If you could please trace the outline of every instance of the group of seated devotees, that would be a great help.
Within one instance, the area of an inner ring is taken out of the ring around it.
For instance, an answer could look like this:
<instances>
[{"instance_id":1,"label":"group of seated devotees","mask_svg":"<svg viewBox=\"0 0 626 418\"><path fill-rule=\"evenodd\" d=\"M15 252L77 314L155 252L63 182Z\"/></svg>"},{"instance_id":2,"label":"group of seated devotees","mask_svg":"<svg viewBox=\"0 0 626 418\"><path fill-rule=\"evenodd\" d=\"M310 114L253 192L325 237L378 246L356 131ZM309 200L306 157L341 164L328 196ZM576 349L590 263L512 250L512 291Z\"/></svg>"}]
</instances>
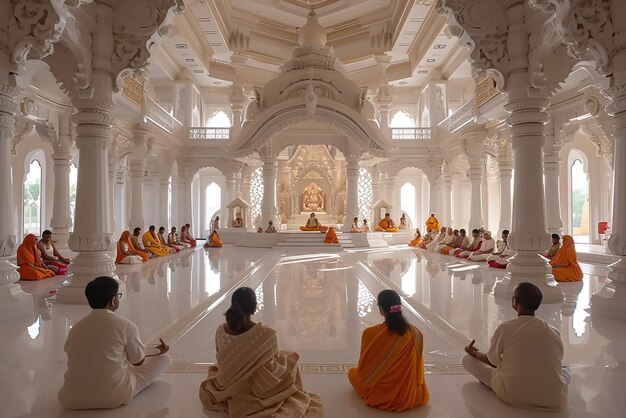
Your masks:
<instances>
[{"instance_id":1,"label":"group of seated devotees","mask_svg":"<svg viewBox=\"0 0 626 418\"><path fill-rule=\"evenodd\" d=\"M55 276L55 271L42 260L42 252L40 251L35 234L27 234L17 250L17 259L18 271L21 280L39 280L49 278ZM66 269L67 263L64 268L58 272L59 275L66 274ZM59 253L54 248L52 254ZM48 244L53 245L50 240ZM51 240L51 233L48 239ZM68 263L71 260L65 259Z\"/></svg>"},{"instance_id":2,"label":"group of seated devotees","mask_svg":"<svg viewBox=\"0 0 626 418\"><path fill-rule=\"evenodd\" d=\"M355 233L360 233L365 232L363 233L371 232L367 222L367 219L363 219L362 224L363 225L359 225L359 221L358 217L353 218L353 223L350 232Z\"/></svg>"},{"instance_id":3,"label":"group of seated devotees","mask_svg":"<svg viewBox=\"0 0 626 418\"><path fill-rule=\"evenodd\" d=\"M305 226L300 226L300 230L303 231L313 231L326 232L329 228L320 224L315 214L316 213L311 213L309 218Z\"/></svg>"},{"instance_id":4,"label":"group of seated devotees","mask_svg":"<svg viewBox=\"0 0 626 418\"><path fill-rule=\"evenodd\" d=\"M165 239L165 227L160 227L157 234L154 224L150 226L148 231L142 235L142 231L140 227L134 228L132 236L128 230L123 231L117 243L117 251L116 264L138 264L146 261L152 258L165 256L185 250L196 246L196 241L188 234L189 223L181 228L183 234L179 237L176 227L172 227L170 232Z\"/></svg>"},{"instance_id":5,"label":"group of seated devotees","mask_svg":"<svg viewBox=\"0 0 626 418\"><path fill-rule=\"evenodd\" d=\"M381 232L399 232L399 228L395 226L395 223L391 218L389 213L386 213L384 218L380 220L375 230Z\"/></svg>"},{"instance_id":6,"label":"group of seated devotees","mask_svg":"<svg viewBox=\"0 0 626 418\"><path fill-rule=\"evenodd\" d=\"M161 339L155 354L145 354L146 349L140 338L136 324L114 313L119 307L121 295L117 281L110 277L102 276L91 281L85 288L85 294L92 312L72 326L68 334L64 349L67 356L67 369L64 375L64 383L58 394L59 401L65 409L88 409L113 408L128 404L133 398L149 385L172 364L172 359L166 352L170 349Z\"/></svg>"},{"instance_id":7,"label":"group of seated devotees","mask_svg":"<svg viewBox=\"0 0 626 418\"><path fill-rule=\"evenodd\" d=\"M570 378L567 370L562 368L563 346L560 333L557 329L535 316L535 312L540 306L543 295L539 288L527 281L516 285L512 299L512 307L518 314L517 318L503 323L494 331L488 351L484 353L474 346L474 339L465 349L467 355L461 360L465 369L493 391L500 400L512 406L553 411L562 409L566 402L567 390Z\"/></svg>"},{"instance_id":8,"label":"group of seated devotees","mask_svg":"<svg viewBox=\"0 0 626 418\"><path fill-rule=\"evenodd\" d=\"M231 305L225 314L226 323L219 325L215 333L216 351L216 364L209 367L207 378L200 384L199 395L203 407L227 417L259 416L317 418L324 416L319 395L305 392L298 365L299 354L279 349L276 331L251 319L257 308L256 294L250 287L240 287L231 295ZM128 403L172 364L168 346L161 339L156 353L146 355L135 324L115 314L122 296L117 281L109 277L97 277L86 286L85 294L93 311L70 329L64 349L68 357L63 386L59 392L59 401L65 409L114 408ZM468 353L461 362L467 371L492 390L500 400L512 406L548 410L560 410L565 404L569 374L561 366L563 347L560 335L556 329L534 315L542 300L541 291L532 283L520 283L514 290L512 305L519 317L502 324L494 332L488 352L483 353L471 342L464 350ZM363 330L358 365L348 371L348 381L367 406L389 411L403 411L423 405L430 400L424 373L424 338L419 329L407 321L402 312L402 299L394 290L382 290L377 297L377 303L384 322Z\"/></svg>"},{"instance_id":9,"label":"group of seated devotees","mask_svg":"<svg viewBox=\"0 0 626 418\"><path fill-rule=\"evenodd\" d=\"M467 237L465 229L454 230L450 227L443 226L439 233L427 226L427 233L418 245L423 249L468 259L472 261L486 261L494 252L496 245L496 241L492 238L490 230L482 232L482 237L480 230L476 229L472 230L472 240ZM508 230L503 231L503 241L508 235Z\"/></svg>"}]
</instances>

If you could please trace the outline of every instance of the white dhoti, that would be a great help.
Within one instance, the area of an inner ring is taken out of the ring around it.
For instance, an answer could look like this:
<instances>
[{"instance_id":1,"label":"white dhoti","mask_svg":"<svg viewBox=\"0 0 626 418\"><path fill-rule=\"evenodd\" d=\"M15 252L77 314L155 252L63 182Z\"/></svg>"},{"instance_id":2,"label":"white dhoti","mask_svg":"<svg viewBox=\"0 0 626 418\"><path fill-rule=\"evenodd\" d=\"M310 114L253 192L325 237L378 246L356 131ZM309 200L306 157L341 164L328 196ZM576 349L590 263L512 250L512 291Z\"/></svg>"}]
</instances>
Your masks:
<instances>
[{"instance_id":1,"label":"white dhoti","mask_svg":"<svg viewBox=\"0 0 626 418\"><path fill-rule=\"evenodd\" d=\"M123 264L140 264L144 261L143 260L140 256L134 255L130 255L128 256L127 256L118 263Z\"/></svg>"},{"instance_id":2,"label":"white dhoti","mask_svg":"<svg viewBox=\"0 0 626 418\"><path fill-rule=\"evenodd\" d=\"M483 254L472 254L468 256L469 260L477 262L486 261L487 259L490 255L489 253L485 253Z\"/></svg>"},{"instance_id":3,"label":"white dhoti","mask_svg":"<svg viewBox=\"0 0 626 418\"><path fill-rule=\"evenodd\" d=\"M435 252L441 252L441 250L449 245L449 244L442 243L437 245L436 245L433 250Z\"/></svg>"},{"instance_id":4,"label":"white dhoti","mask_svg":"<svg viewBox=\"0 0 626 418\"><path fill-rule=\"evenodd\" d=\"M439 245L437 242L434 241L426 245L426 249L432 251L434 251L435 247Z\"/></svg>"},{"instance_id":5,"label":"white dhoti","mask_svg":"<svg viewBox=\"0 0 626 418\"><path fill-rule=\"evenodd\" d=\"M457 255L459 257L464 258L468 258L472 253L472 251L463 251L459 254L454 254Z\"/></svg>"}]
</instances>

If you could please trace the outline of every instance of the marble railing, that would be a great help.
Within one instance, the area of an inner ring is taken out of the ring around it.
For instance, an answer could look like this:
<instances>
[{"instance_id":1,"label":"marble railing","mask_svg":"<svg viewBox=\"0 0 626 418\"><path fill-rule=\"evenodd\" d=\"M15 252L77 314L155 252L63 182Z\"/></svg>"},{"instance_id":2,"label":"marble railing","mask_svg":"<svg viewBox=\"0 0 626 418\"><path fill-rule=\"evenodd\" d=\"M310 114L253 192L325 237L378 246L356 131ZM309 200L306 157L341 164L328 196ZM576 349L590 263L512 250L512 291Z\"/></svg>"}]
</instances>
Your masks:
<instances>
[{"instance_id":1,"label":"marble railing","mask_svg":"<svg viewBox=\"0 0 626 418\"><path fill-rule=\"evenodd\" d=\"M144 106L144 110L145 118L151 121L158 126L170 133L175 134L181 130L183 126L181 122L168 112L151 98L146 98Z\"/></svg>"},{"instance_id":2,"label":"marble railing","mask_svg":"<svg viewBox=\"0 0 626 418\"><path fill-rule=\"evenodd\" d=\"M226 141L230 139L231 133L231 127L189 127L188 140L193 140Z\"/></svg>"},{"instance_id":3,"label":"marble railing","mask_svg":"<svg viewBox=\"0 0 626 418\"><path fill-rule=\"evenodd\" d=\"M391 128L392 140L413 141L429 140L432 139L432 132L430 128L415 127L417 128Z\"/></svg>"},{"instance_id":4,"label":"marble railing","mask_svg":"<svg viewBox=\"0 0 626 418\"><path fill-rule=\"evenodd\" d=\"M471 99L463 105L452 114L442 121L438 126L446 128L451 133L459 129L467 124L476 120L477 114L477 108L475 100Z\"/></svg>"}]
</instances>

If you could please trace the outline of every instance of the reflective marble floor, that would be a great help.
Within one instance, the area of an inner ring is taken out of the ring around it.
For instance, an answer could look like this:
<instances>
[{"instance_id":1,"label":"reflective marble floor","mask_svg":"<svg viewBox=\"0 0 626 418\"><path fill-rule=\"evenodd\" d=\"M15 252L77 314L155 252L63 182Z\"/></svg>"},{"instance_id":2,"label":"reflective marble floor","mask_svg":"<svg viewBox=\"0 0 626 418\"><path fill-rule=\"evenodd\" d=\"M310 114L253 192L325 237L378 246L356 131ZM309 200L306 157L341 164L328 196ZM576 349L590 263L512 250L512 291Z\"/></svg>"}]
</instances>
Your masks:
<instances>
[{"instance_id":1,"label":"reflective marble floor","mask_svg":"<svg viewBox=\"0 0 626 418\"><path fill-rule=\"evenodd\" d=\"M566 362L572 373L567 410L557 414L513 409L497 401L490 391L469 377L460 365L464 345L473 337L480 348L485 348L495 327L514 316L509 300L495 299L491 291L503 271L459 261L455 258L402 247L348 251L337 254L303 254L227 246L220 249L201 249L138 266L121 266L117 275L127 284L119 313L135 322L147 344L162 336L170 345L175 364L162 378L138 396L129 406L109 411L64 412L55 399L65 368L64 341L70 327L90 310L86 307L56 304L50 292L59 286L62 279L21 283L24 290L33 296L35 309L30 316L0 322L0 417L218 417L202 410L197 394L198 383L204 378L207 365L215 360L214 330L222 321L232 291L243 284L256 290L260 308L254 318L277 329L281 347L300 352L300 362L306 389L321 394L327 418L372 417L396 415L418 417L623 417L626 410L626 323L591 316L587 311L590 296L601 288L607 267L583 263L584 282L561 285L566 296L564 304L542 305L538 315L562 331ZM425 335L425 358L431 401L426 406L401 414L385 413L365 407L347 384L346 372L358 359L361 330L380 321L374 297L383 288L394 288L404 295L409 318Z\"/></svg>"}]
</instances>

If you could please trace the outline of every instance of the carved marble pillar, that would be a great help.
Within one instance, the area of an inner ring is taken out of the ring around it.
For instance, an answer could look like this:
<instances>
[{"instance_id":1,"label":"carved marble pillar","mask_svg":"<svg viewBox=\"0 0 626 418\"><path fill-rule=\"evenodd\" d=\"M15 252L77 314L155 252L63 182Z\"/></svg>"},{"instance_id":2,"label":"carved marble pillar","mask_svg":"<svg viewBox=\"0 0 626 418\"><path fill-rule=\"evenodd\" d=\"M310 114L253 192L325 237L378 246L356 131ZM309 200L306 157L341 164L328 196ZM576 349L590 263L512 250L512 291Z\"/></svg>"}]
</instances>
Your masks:
<instances>
[{"instance_id":1,"label":"carved marble pillar","mask_svg":"<svg viewBox=\"0 0 626 418\"><path fill-rule=\"evenodd\" d=\"M272 221L274 225L278 225L277 218L276 182L277 170L277 162L276 157L269 155L260 157L263 163L263 172L264 190L261 211L261 226L265 229L270 221Z\"/></svg>"},{"instance_id":2,"label":"carved marble pillar","mask_svg":"<svg viewBox=\"0 0 626 418\"><path fill-rule=\"evenodd\" d=\"M123 169L116 172L114 188L114 199L113 197L114 205L114 217L116 220L117 229L116 234L121 232L128 224L128 220L125 201L126 199L125 193L126 179L126 173Z\"/></svg>"},{"instance_id":3,"label":"carved marble pillar","mask_svg":"<svg viewBox=\"0 0 626 418\"><path fill-rule=\"evenodd\" d=\"M113 156L109 155L108 170L108 196L107 203L109 207L109 218L110 232L113 239L114 239L118 236L118 226L115 217L115 186L117 171L117 162ZM119 225L120 230L123 226Z\"/></svg>"},{"instance_id":4,"label":"carved marble pillar","mask_svg":"<svg viewBox=\"0 0 626 418\"><path fill-rule=\"evenodd\" d=\"M499 162L499 166L500 196L500 208L499 237L503 230L511 230L511 185L513 165L511 161L501 160Z\"/></svg>"},{"instance_id":5,"label":"carved marble pillar","mask_svg":"<svg viewBox=\"0 0 626 418\"><path fill-rule=\"evenodd\" d=\"M158 217L158 224L157 228L161 226L165 227L167 232L170 227L169 222L169 199L168 199L170 184L169 175L165 174L159 178L159 184L158 182L159 192Z\"/></svg>"},{"instance_id":6,"label":"carved marble pillar","mask_svg":"<svg viewBox=\"0 0 626 418\"><path fill-rule=\"evenodd\" d=\"M442 199L442 221L444 225L454 226L454 223L452 209L452 174L446 165L443 172L442 179L442 190L443 194Z\"/></svg>"},{"instance_id":7,"label":"carved marble pillar","mask_svg":"<svg viewBox=\"0 0 626 418\"><path fill-rule=\"evenodd\" d=\"M470 181L471 187L470 214L468 229L470 231L475 228L479 228L484 226L482 199L482 187L485 164L484 156L480 156L476 157L470 157L469 162L470 166L468 172L468 177Z\"/></svg>"},{"instance_id":8,"label":"carved marble pillar","mask_svg":"<svg viewBox=\"0 0 626 418\"><path fill-rule=\"evenodd\" d=\"M615 128L614 135L615 142L614 146L613 181L613 209L611 226L611 233L608 243L609 250L615 255L626 256L626 67L626 49L621 48L619 56L621 59L620 78L616 77L616 82L622 83L603 91L604 95L612 101L606 106L607 113L612 116L612 121ZM596 312L622 320L626 320L626 260L622 258L609 266L608 277L603 288L591 297L591 306L592 312ZM621 32L623 41L626 30Z\"/></svg>"},{"instance_id":9,"label":"carved marble pillar","mask_svg":"<svg viewBox=\"0 0 626 418\"><path fill-rule=\"evenodd\" d=\"M0 191L2 198L0 202L0 318L6 318L13 315L23 314L32 310L33 301L31 296L23 292L20 285L16 283L20 278L15 266L8 261L15 253L17 247L12 217L13 211L13 193L11 173L11 144L14 134L15 115L19 110L17 99L20 89L15 87L11 87L0 83Z\"/></svg>"},{"instance_id":10,"label":"carved marble pillar","mask_svg":"<svg viewBox=\"0 0 626 418\"><path fill-rule=\"evenodd\" d=\"M537 90L531 89L529 69L529 34L525 25L525 3L510 3L506 11L509 23L507 45L510 61L507 84L509 95L505 108L509 115L505 121L509 127L515 167L512 226L508 241L509 246L517 252L508 265L506 278L496 284L494 291L496 296L510 298L516 285L521 282L530 282L541 288L544 303L561 302L564 296L553 277L551 268L544 259L537 254L550 246L551 240L546 228L545 217L542 153L545 137L545 125L549 120L549 115L545 110L550 104L545 92L541 93Z\"/></svg>"},{"instance_id":11,"label":"carved marble pillar","mask_svg":"<svg viewBox=\"0 0 626 418\"><path fill-rule=\"evenodd\" d=\"M61 146L54 146L52 155L54 178L54 191L52 217L50 225L52 229L55 243L58 248L63 249L68 248L68 241L72 224L70 204L70 188L69 181L71 158L69 147ZM59 135L64 135L63 129ZM66 131L66 135L72 135Z\"/></svg>"},{"instance_id":12,"label":"carved marble pillar","mask_svg":"<svg viewBox=\"0 0 626 418\"><path fill-rule=\"evenodd\" d=\"M179 231L182 225L191 222L192 211L191 209L192 189L191 187L194 176L178 173L172 176L172 215L172 226L176 226Z\"/></svg>"},{"instance_id":13,"label":"carved marble pillar","mask_svg":"<svg viewBox=\"0 0 626 418\"><path fill-rule=\"evenodd\" d=\"M76 144L79 154L78 178L74 227L69 239L69 247L78 254L69 266L69 277L58 291L57 302L64 303L86 303L84 292L86 284L96 276L107 275L116 278L114 260L106 253L115 247L111 234L108 199L108 149L112 140L113 111L117 108L112 100L113 82L111 75L111 55L113 51L113 10L109 5L96 4L98 18L92 33L93 67L90 80L90 95L72 94L72 102L77 112L71 117L76 127Z\"/></svg>"},{"instance_id":14,"label":"carved marble pillar","mask_svg":"<svg viewBox=\"0 0 626 418\"><path fill-rule=\"evenodd\" d=\"M561 157L561 146L555 143L554 135L548 133L546 143L544 147L544 169L545 191L546 216L547 230L550 234L554 233L561 234L563 226L561 217L560 196L559 175L562 158ZM547 130L550 131L550 125L548 125Z\"/></svg>"},{"instance_id":15,"label":"carved marble pillar","mask_svg":"<svg viewBox=\"0 0 626 418\"><path fill-rule=\"evenodd\" d=\"M342 228L342 232L350 232L353 218L359 215L358 200L358 181L360 166L360 156L354 156L346 155L346 206L345 215Z\"/></svg>"},{"instance_id":16,"label":"carved marble pillar","mask_svg":"<svg viewBox=\"0 0 626 418\"><path fill-rule=\"evenodd\" d=\"M230 86L230 90L229 101L231 106L232 118L232 132L231 134L233 138L237 138L241 130L243 119L244 104L246 100L244 96L243 86L239 84L234 84ZM226 202L230 204L230 201Z\"/></svg>"},{"instance_id":17,"label":"carved marble pillar","mask_svg":"<svg viewBox=\"0 0 626 418\"><path fill-rule=\"evenodd\" d=\"M134 157L131 157L129 161L129 174L131 186L131 196L129 222L129 228L131 232L135 227L139 227L145 230L144 221L143 198L143 190L145 175L145 163L143 159Z\"/></svg>"},{"instance_id":18,"label":"carved marble pillar","mask_svg":"<svg viewBox=\"0 0 626 418\"><path fill-rule=\"evenodd\" d=\"M382 84L384 85L379 86L376 98L376 102L378 106L378 110L380 127L381 131L386 138L391 139L391 128L389 127L390 119L390 110L392 102L392 96L390 92L391 86L387 84ZM353 222L351 220L350 224Z\"/></svg>"}]
</instances>

